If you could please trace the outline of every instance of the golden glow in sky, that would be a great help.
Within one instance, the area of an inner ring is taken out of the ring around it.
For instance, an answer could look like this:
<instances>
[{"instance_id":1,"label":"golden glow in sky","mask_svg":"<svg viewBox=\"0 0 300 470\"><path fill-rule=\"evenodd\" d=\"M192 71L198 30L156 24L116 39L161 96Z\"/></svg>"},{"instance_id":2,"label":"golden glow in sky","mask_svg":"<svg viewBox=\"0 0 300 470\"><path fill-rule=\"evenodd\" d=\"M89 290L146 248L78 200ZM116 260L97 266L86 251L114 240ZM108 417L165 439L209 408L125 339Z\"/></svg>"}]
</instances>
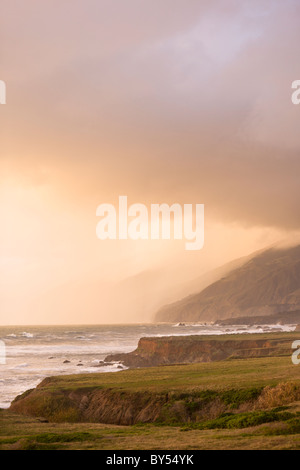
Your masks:
<instances>
[{"instance_id":1,"label":"golden glow in sky","mask_svg":"<svg viewBox=\"0 0 300 470\"><path fill-rule=\"evenodd\" d=\"M300 147L299 108L291 103L291 83L299 78L298 49L300 4L291 0L238 2L166 0L162 1L116 0L14 1L3 0L1 8L1 76L7 87L7 103L0 107L0 212L1 220L0 247L0 324L101 323L150 321L159 306L190 293L190 283L210 270L298 232L300 227L299 198ZM99 240L96 236L96 207L104 203L117 205L120 195L127 195L131 204L205 204L205 244L201 251L185 251L184 240Z\"/></svg>"}]
</instances>

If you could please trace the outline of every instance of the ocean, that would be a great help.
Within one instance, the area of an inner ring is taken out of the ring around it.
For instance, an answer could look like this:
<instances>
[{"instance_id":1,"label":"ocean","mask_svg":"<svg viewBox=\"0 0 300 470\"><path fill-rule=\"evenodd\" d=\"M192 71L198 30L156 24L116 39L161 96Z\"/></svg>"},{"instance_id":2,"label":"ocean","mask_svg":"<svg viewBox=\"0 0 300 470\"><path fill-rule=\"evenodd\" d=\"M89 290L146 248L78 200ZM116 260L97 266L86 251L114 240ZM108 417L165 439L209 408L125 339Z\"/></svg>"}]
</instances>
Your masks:
<instances>
[{"instance_id":1,"label":"ocean","mask_svg":"<svg viewBox=\"0 0 300 470\"><path fill-rule=\"evenodd\" d=\"M199 334L203 335L216 334L249 333L255 333L271 331L291 331L295 330L295 325L242 326L222 327L216 325L190 324L128 324L123 325L53 326L28 326L16 327L10 326L0 327L0 339L5 346L6 353L5 364L0 364L0 408L8 408L12 400L21 393L36 386L46 377L63 374L117 372L124 368L119 363L111 364L102 363L108 354L133 351L137 346L140 337L183 335L192 335Z\"/></svg>"}]
</instances>

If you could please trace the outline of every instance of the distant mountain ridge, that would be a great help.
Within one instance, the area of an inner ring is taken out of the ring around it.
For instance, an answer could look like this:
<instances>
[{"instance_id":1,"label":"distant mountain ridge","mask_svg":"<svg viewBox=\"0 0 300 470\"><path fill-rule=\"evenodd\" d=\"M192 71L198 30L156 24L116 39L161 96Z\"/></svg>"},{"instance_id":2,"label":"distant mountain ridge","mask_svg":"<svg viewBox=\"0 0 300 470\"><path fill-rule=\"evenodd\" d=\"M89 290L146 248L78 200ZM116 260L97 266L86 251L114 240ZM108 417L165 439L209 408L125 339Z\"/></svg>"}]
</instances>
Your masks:
<instances>
[{"instance_id":1,"label":"distant mountain ridge","mask_svg":"<svg viewBox=\"0 0 300 470\"><path fill-rule=\"evenodd\" d=\"M221 279L213 283L198 293L188 296L177 302L165 306L159 310L155 316L155 321L163 322L198 321L214 321L244 316L253 317L251 316L270 315L300 309L300 245L288 248L279 248L273 247L262 252L257 253L243 265L233 270Z\"/></svg>"}]
</instances>

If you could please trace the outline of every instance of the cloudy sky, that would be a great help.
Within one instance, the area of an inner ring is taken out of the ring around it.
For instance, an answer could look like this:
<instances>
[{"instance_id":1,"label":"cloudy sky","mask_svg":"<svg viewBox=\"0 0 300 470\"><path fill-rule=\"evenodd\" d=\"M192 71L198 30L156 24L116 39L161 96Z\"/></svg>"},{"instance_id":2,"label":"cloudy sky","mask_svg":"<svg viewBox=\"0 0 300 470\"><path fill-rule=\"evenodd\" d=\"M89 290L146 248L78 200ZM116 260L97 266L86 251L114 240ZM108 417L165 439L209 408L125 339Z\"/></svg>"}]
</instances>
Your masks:
<instances>
[{"instance_id":1,"label":"cloudy sky","mask_svg":"<svg viewBox=\"0 0 300 470\"><path fill-rule=\"evenodd\" d=\"M300 107L291 103L292 81L299 79L300 5L298 0L72 0L0 0L0 77L7 85L7 104L0 108L1 205L0 262L0 324L97 323L105 322L148 321L157 306L180 295L182 285L227 262L286 238L296 237L300 228L299 194L300 156ZM117 204L119 195L127 195L130 203L205 203L205 247L200 252L186 252L182 241L101 241L96 238L96 207L102 203Z\"/></svg>"}]
</instances>

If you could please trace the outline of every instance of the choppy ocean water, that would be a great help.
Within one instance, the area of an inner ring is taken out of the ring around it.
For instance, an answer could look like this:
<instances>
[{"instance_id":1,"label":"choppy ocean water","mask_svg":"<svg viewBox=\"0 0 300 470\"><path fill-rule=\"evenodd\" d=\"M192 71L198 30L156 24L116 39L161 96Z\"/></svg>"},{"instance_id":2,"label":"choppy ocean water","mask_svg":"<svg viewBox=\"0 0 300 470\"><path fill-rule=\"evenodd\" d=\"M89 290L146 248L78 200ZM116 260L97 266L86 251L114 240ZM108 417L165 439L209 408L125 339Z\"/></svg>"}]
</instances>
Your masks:
<instances>
[{"instance_id":1,"label":"choppy ocean water","mask_svg":"<svg viewBox=\"0 0 300 470\"><path fill-rule=\"evenodd\" d=\"M106 364L101 363L107 355L120 352L129 352L135 349L141 337L153 336L189 335L198 334L207 335L211 334L256 333L270 331L294 331L295 325L242 326L222 327L214 325L190 324L183 325L161 324L132 324L130 325L59 326L44 326L0 327L0 340L5 344L6 354L6 364L0 364L0 408L8 408L12 400L19 394L34 387L46 377L63 374L115 372L122 370L120 364Z\"/></svg>"}]
</instances>

